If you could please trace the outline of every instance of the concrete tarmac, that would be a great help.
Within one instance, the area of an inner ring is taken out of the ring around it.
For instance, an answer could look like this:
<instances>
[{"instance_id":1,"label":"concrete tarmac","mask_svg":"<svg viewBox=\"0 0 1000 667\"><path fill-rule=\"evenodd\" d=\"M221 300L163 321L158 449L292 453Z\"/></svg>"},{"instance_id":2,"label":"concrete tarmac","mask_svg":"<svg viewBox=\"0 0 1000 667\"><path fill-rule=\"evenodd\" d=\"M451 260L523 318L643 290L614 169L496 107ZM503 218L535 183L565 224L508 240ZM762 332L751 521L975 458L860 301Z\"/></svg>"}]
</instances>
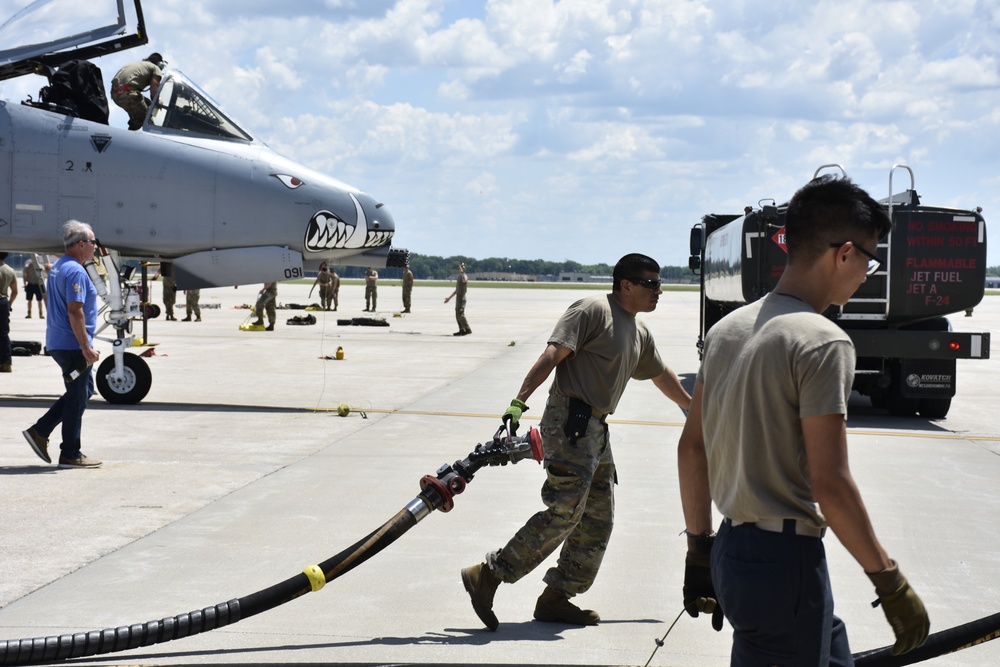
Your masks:
<instances>
[{"instance_id":1,"label":"concrete tarmac","mask_svg":"<svg viewBox=\"0 0 1000 667\"><path fill-rule=\"evenodd\" d=\"M596 291L470 288L468 315L474 334L456 338L453 305L442 302L452 289L417 283L412 314L393 318L401 308L399 287L380 287L379 313L390 327L338 326L337 319L363 316L363 286L344 285L338 312L318 313L315 326L287 326L285 320L303 311L281 310L275 332L240 332L260 286L202 290L203 322L151 322L153 389L139 406L114 406L95 395L84 418L84 452L105 462L98 470L60 470L37 459L21 435L63 390L55 362L44 356L14 358L14 372L0 377L0 638L13 640L125 626L196 610L265 589L335 555L390 519L419 493L419 480L491 438L505 409L567 304ZM435 512L381 553L319 591L230 626L173 642L81 660L74 664L515 664L644 665L680 609L684 551L675 450L684 415L648 382L632 382L610 425L619 478L616 529L596 585L575 601L602 614L599 627L581 628L534 622L531 615L547 563L515 585L503 585L496 596L499 631L485 630L471 609L458 572L505 542L541 505L542 468L531 461L480 471L449 513ZM958 395L946 420L892 419L856 395L849 422L851 463L878 534L923 599L935 632L1000 612L1000 534L989 526L1000 513L1000 395L995 360L959 362ZM893 635L860 568L831 534L826 539L838 615L845 619L855 653L891 644ZM666 292L656 312L641 316L651 327L663 357L690 387L697 369L697 293ZM707 619L683 616L650 662L651 666L716 667L727 664L732 631L713 632ZM1000 640L929 661L934 667L1000 664ZM953 317L957 329L1000 332L1000 297L987 297L971 318ZM44 340L44 321L24 319L25 303L19 298L12 316L13 339ZM278 302L307 304L308 285L281 285ZM523 423L537 424L548 385L537 390ZM347 418L335 414L340 402L353 407Z\"/></svg>"}]
</instances>

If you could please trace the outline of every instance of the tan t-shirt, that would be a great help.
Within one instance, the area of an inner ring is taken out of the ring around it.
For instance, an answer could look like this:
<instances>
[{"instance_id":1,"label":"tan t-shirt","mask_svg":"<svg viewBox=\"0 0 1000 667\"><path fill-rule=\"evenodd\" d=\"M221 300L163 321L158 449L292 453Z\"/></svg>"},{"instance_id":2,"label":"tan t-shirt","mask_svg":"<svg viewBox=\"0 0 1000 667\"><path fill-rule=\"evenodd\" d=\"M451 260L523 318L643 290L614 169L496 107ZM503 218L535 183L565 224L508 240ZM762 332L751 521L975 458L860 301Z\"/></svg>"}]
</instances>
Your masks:
<instances>
[{"instance_id":1,"label":"tan t-shirt","mask_svg":"<svg viewBox=\"0 0 1000 667\"><path fill-rule=\"evenodd\" d=\"M31 285L41 285L44 281L44 276L35 259L31 258L24 263L22 276L26 284Z\"/></svg>"},{"instance_id":2,"label":"tan t-shirt","mask_svg":"<svg viewBox=\"0 0 1000 667\"><path fill-rule=\"evenodd\" d=\"M118 71L113 80L118 82L119 85L128 86L133 92L140 92L150 86L151 81L155 78L160 78L162 73L158 66L148 61L139 61L127 64Z\"/></svg>"},{"instance_id":3,"label":"tan t-shirt","mask_svg":"<svg viewBox=\"0 0 1000 667\"><path fill-rule=\"evenodd\" d=\"M0 298L9 298L9 290L11 286L17 283L17 276L13 269L4 263L0 262Z\"/></svg>"},{"instance_id":4,"label":"tan t-shirt","mask_svg":"<svg viewBox=\"0 0 1000 667\"><path fill-rule=\"evenodd\" d=\"M699 379L703 385L702 411L712 499L722 514L736 521L754 522L766 519L803 519L817 528L825 527L825 521L819 513L811 490L800 418L840 413L846 418L855 365L855 352L851 340L838 326L795 297L773 293L726 316L708 332Z\"/></svg>"},{"instance_id":5,"label":"tan t-shirt","mask_svg":"<svg viewBox=\"0 0 1000 667\"><path fill-rule=\"evenodd\" d=\"M645 380L656 377L664 371L665 366L658 354L652 336L644 324L622 308L611 294L586 298L571 305L557 323L548 341L569 348L573 352L556 369L556 375L549 392L555 395L575 398L591 405L596 415L613 413L629 379Z\"/></svg>"}]
</instances>

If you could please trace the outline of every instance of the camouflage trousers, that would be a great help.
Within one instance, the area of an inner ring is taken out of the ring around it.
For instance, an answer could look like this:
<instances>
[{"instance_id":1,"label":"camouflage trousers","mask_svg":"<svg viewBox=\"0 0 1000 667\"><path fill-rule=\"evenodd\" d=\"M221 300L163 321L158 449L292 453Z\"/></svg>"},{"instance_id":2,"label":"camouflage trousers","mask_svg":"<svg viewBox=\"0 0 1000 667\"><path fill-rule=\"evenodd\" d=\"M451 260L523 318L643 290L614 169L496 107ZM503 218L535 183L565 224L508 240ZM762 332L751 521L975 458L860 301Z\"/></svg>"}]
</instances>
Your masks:
<instances>
[{"instance_id":1,"label":"camouflage trousers","mask_svg":"<svg viewBox=\"0 0 1000 667\"><path fill-rule=\"evenodd\" d=\"M613 527L615 470L606 424L595 418L590 419L586 435L572 444L563 432L569 408L546 405L539 428L542 438L547 479L542 486L541 497L547 509L534 515L503 548L487 555L486 563L501 582L514 583L530 572L562 545L556 567L548 569L543 579L548 586L570 597L583 593L592 586L602 562Z\"/></svg>"},{"instance_id":2,"label":"camouflage trousers","mask_svg":"<svg viewBox=\"0 0 1000 667\"><path fill-rule=\"evenodd\" d=\"M200 299L200 289L195 290L186 290L186 301L187 317L191 317L193 313L196 318L200 318L200 307L199 303Z\"/></svg>"},{"instance_id":3,"label":"camouflage trousers","mask_svg":"<svg viewBox=\"0 0 1000 667\"><path fill-rule=\"evenodd\" d=\"M466 302L466 298L464 295L458 297L456 301L456 308L455 312L456 316L456 320L460 331L465 332L472 332L465 314Z\"/></svg>"},{"instance_id":4,"label":"camouflage trousers","mask_svg":"<svg viewBox=\"0 0 1000 667\"><path fill-rule=\"evenodd\" d=\"M174 277L161 276L163 287L163 301L166 314L172 318L174 314L173 312L176 301L176 294L177 290Z\"/></svg>"},{"instance_id":5,"label":"camouflage trousers","mask_svg":"<svg viewBox=\"0 0 1000 667\"><path fill-rule=\"evenodd\" d=\"M319 284L319 294L322 308L326 310L330 308L333 300L333 288L332 284Z\"/></svg>"},{"instance_id":6,"label":"camouflage trousers","mask_svg":"<svg viewBox=\"0 0 1000 667\"><path fill-rule=\"evenodd\" d=\"M127 112L129 116L129 121L128 126L129 130L137 130L141 128L143 124L150 105L141 93L132 91L118 96L116 92L112 92L111 97L112 101Z\"/></svg>"},{"instance_id":7,"label":"camouflage trousers","mask_svg":"<svg viewBox=\"0 0 1000 667\"><path fill-rule=\"evenodd\" d=\"M274 325L276 317L276 294L265 290L258 298L254 307L254 312L257 318L256 322L262 322L266 313L269 324Z\"/></svg>"}]
</instances>

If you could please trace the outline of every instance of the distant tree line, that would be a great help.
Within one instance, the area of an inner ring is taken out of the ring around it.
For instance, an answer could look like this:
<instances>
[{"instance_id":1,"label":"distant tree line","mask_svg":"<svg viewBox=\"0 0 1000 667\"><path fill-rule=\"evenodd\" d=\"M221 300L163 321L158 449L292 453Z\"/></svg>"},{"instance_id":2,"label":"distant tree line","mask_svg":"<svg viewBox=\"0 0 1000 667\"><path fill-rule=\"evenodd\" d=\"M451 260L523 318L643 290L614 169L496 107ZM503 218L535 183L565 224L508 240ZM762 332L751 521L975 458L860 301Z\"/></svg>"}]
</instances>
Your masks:
<instances>
[{"instance_id":1,"label":"distant tree line","mask_svg":"<svg viewBox=\"0 0 1000 667\"><path fill-rule=\"evenodd\" d=\"M416 279L427 280L446 280L454 278L458 263L464 263L468 274L495 273L524 275L537 277L554 276L569 272L582 273L594 276L612 276L614 266L604 263L587 265L572 261L555 262L540 259L530 260L506 258L492 258L480 259L464 256L455 256L445 257L420 255L412 252L409 256L410 268ZM661 276L665 282L676 283L696 282L696 278L687 267L662 267ZM337 266L337 272L343 278L363 278L367 267ZM378 270L380 278L397 279L401 277L402 269L383 268Z\"/></svg>"},{"instance_id":2,"label":"distant tree line","mask_svg":"<svg viewBox=\"0 0 1000 667\"><path fill-rule=\"evenodd\" d=\"M602 264L586 265L571 261L555 262L540 259L532 260L497 258L477 259L465 256L454 256L446 257L421 255L412 252L409 256L410 267L415 279L430 280L453 280L458 262L465 262L467 273L506 273L539 277L556 276L565 272L576 272L596 276L612 276L614 265ZM674 284L698 283L699 279L687 266L666 266L661 268L660 275L664 282ZM348 267L336 266L338 273L342 278L363 278L367 267ZM400 279L402 269L382 268L378 270L380 278ZM987 267L987 276L1000 276L1000 266Z\"/></svg>"}]
</instances>

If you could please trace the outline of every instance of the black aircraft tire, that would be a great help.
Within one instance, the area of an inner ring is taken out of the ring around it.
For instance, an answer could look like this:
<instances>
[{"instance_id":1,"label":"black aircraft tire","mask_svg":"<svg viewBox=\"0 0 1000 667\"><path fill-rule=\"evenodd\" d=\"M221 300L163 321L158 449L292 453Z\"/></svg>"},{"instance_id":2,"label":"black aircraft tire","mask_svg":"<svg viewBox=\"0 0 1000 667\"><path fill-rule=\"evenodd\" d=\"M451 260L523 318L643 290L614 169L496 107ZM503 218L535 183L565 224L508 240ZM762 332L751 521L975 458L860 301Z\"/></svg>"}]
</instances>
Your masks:
<instances>
[{"instance_id":1,"label":"black aircraft tire","mask_svg":"<svg viewBox=\"0 0 1000 667\"><path fill-rule=\"evenodd\" d=\"M96 381L98 390L107 402L115 404L137 404L148 394L152 381L151 372L145 360L136 355L127 353L123 355L123 361L125 378L121 382L115 383L109 382L108 376L114 369L115 361L113 356L106 359L102 362L97 371Z\"/></svg>"}]
</instances>

